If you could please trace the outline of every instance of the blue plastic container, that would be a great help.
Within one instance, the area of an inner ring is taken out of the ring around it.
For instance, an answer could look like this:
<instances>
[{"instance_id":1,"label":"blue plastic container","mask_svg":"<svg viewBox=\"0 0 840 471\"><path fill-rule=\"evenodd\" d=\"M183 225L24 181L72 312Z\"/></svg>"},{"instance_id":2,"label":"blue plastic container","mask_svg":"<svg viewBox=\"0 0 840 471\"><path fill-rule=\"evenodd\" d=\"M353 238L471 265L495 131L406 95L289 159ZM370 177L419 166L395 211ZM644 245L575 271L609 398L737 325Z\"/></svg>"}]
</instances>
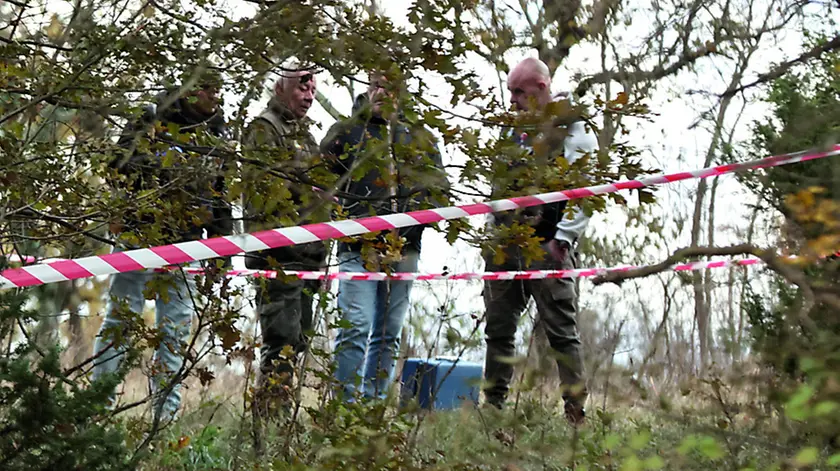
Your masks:
<instances>
[{"instance_id":1,"label":"blue plastic container","mask_svg":"<svg viewBox=\"0 0 840 471\"><path fill-rule=\"evenodd\" d=\"M459 408L466 401L470 401L477 405L479 400L480 384L482 378L483 368L481 364L468 362L460 360L414 358L410 358L405 361L402 373L401 398L400 402L404 406L412 400L417 400L421 408L439 410Z\"/></svg>"}]
</instances>

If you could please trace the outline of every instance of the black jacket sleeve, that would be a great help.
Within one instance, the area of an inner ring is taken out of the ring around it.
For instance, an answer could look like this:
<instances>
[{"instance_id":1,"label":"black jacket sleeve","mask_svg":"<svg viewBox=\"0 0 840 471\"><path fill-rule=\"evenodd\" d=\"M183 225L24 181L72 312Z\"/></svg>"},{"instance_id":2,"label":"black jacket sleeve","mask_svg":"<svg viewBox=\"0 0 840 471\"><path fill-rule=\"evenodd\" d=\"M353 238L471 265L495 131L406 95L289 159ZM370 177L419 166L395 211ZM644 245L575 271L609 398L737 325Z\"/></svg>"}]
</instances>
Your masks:
<instances>
[{"instance_id":1,"label":"black jacket sleeve","mask_svg":"<svg viewBox=\"0 0 840 471\"><path fill-rule=\"evenodd\" d=\"M442 162L442 155L439 149L437 141L430 130L420 127L415 130L415 136L421 136L428 148L426 151L426 157L431 163L431 168L426 168L423 173L427 176L428 180L423 183L423 195L434 207L444 207L450 205L450 192L451 186L445 169Z\"/></svg>"},{"instance_id":2,"label":"black jacket sleeve","mask_svg":"<svg viewBox=\"0 0 840 471\"><path fill-rule=\"evenodd\" d=\"M213 237L233 234L233 215L231 206L226 197L227 193L226 175L230 167L229 159L225 159L219 174L214 182L213 189L216 194L212 202L212 212L213 222L207 227L208 237Z\"/></svg>"},{"instance_id":3,"label":"black jacket sleeve","mask_svg":"<svg viewBox=\"0 0 840 471\"><path fill-rule=\"evenodd\" d=\"M156 116L156 107L153 105L148 105L144 108L140 117L128 122L121 133L118 139L117 144L120 149L118 153L110 162L111 167L121 171L125 169L129 164L135 164L147 157L137 152L138 141L152 129Z\"/></svg>"},{"instance_id":4,"label":"black jacket sleeve","mask_svg":"<svg viewBox=\"0 0 840 471\"><path fill-rule=\"evenodd\" d=\"M212 215L213 221L206 228L209 237L223 236L233 234L233 217L231 204L228 200L228 193L227 176L234 167L234 158L226 153L222 153L220 157L221 161L218 171L212 187L215 194L212 200ZM227 129L220 132L218 137L225 140L228 136ZM226 262L230 263L230 258L226 257Z\"/></svg>"},{"instance_id":5,"label":"black jacket sleeve","mask_svg":"<svg viewBox=\"0 0 840 471\"><path fill-rule=\"evenodd\" d=\"M342 122L337 122L330 127L320 144L320 152L327 160L331 170L339 179L347 173L352 165L351 159L347 158L343 159L341 158L345 151L345 146L348 142L348 126Z\"/></svg>"}]
</instances>

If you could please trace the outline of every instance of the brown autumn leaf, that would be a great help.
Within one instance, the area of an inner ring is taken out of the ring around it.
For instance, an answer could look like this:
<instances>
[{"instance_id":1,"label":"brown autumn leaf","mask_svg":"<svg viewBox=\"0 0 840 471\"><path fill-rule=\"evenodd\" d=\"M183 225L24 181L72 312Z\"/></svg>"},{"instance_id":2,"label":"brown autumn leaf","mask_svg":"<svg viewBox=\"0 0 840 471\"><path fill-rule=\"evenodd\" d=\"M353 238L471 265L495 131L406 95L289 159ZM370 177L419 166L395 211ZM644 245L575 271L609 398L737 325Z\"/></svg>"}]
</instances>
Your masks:
<instances>
[{"instance_id":1,"label":"brown autumn leaf","mask_svg":"<svg viewBox=\"0 0 840 471\"><path fill-rule=\"evenodd\" d=\"M169 444L169 448L175 451L179 451L189 446L191 440L189 436L180 436L177 441L171 442Z\"/></svg>"},{"instance_id":2,"label":"brown autumn leaf","mask_svg":"<svg viewBox=\"0 0 840 471\"><path fill-rule=\"evenodd\" d=\"M222 347L226 350L232 349L241 338L240 332L231 326L232 325L225 324L217 326L215 330L220 339L222 343Z\"/></svg>"},{"instance_id":3,"label":"brown autumn leaf","mask_svg":"<svg viewBox=\"0 0 840 471\"><path fill-rule=\"evenodd\" d=\"M619 92L614 102L615 103L623 106L628 104L629 100L628 94L625 92Z\"/></svg>"},{"instance_id":4,"label":"brown autumn leaf","mask_svg":"<svg viewBox=\"0 0 840 471\"><path fill-rule=\"evenodd\" d=\"M200 368L196 371L198 371L198 377L200 382L202 386L206 386L212 382L215 378L214 373L205 368Z\"/></svg>"}]
</instances>

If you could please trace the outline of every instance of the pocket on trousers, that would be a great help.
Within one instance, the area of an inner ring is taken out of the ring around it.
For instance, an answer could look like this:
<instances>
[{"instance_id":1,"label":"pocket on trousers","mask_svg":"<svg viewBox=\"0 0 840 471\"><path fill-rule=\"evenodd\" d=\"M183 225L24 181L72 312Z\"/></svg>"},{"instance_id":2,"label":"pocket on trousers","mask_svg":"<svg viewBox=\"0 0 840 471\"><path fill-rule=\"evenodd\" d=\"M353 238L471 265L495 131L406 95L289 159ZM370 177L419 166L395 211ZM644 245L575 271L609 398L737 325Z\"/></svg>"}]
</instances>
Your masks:
<instances>
[{"instance_id":1,"label":"pocket on trousers","mask_svg":"<svg viewBox=\"0 0 840 471\"><path fill-rule=\"evenodd\" d=\"M573 280L568 278L562 279L548 279L544 281L549 284L548 289L554 301L569 300L576 298L576 288Z\"/></svg>"}]
</instances>

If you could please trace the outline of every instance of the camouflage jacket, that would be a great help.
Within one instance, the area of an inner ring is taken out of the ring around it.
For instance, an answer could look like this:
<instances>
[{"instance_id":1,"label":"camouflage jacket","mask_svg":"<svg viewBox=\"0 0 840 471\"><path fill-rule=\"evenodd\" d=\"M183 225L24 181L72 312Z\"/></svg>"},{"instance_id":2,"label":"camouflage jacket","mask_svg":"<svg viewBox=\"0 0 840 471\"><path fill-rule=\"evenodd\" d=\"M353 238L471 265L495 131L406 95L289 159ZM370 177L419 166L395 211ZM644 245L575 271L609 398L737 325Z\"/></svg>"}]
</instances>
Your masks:
<instances>
[{"instance_id":1,"label":"camouflage jacket","mask_svg":"<svg viewBox=\"0 0 840 471\"><path fill-rule=\"evenodd\" d=\"M245 224L246 231L251 232L327 220L329 216L328 206L305 182L309 177L309 171L319 163L319 147L309 131L311 120L298 118L274 97L266 109L248 125L242 144L250 156L243 169ZM254 270L269 267L269 257L282 264L285 269L316 268L323 264L326 252L324 243L317 242L298 246L273 249L250 255L246 260L246 265Z\"/></svg>"}]
</instances>

